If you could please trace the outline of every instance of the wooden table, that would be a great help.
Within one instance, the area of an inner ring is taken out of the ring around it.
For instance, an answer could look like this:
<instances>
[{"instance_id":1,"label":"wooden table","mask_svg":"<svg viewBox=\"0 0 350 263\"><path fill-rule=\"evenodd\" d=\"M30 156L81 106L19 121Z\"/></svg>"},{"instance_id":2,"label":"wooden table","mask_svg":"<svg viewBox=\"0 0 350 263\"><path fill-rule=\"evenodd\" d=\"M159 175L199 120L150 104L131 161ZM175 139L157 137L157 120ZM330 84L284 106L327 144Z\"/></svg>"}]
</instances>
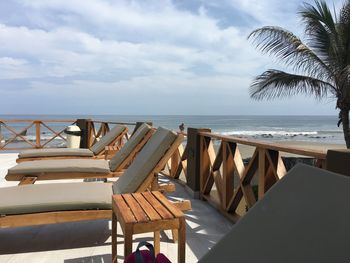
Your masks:
<instances>
[{"instance_id":1,"label":"wooden table","mask_svg":"<svg viewBox=\"0 0 350 263\"><path fill-rule=\"evenodd\" d=\"M154 243L155 253L158 254L160 249L160 231L165 230L178 230L178 262L185 263L186 227L184 214L176 207L162 194L158 191L151 191L153 192L134 193L130 194L114 195L112 197L112 207L113 211L112 220L112 261L117 263L117 223L119 220L124 236L124 258L132 253L132 239L134 234L154 232Z\"/></svg>"}]
</instances>

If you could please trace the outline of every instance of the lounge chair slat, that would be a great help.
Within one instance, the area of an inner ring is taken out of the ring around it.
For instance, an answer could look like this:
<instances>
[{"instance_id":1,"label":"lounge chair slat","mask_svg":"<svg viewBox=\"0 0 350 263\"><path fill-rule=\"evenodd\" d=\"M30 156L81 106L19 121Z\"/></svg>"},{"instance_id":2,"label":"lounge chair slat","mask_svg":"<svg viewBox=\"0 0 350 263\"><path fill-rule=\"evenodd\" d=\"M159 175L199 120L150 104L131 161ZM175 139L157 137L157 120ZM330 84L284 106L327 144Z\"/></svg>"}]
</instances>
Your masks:
<instances>
[{"instance_id":1,"label":"lounge chair slat","mask_svg":"<svg viewBox=\"0 0 350 263\"><path fill-rule=\"evenodd\" d=\"M127 204L131 209L132 213L133 213L135 218L136 218L137 222L146 222L148 221L148 217L147 216L143 210L138 202L134 199L132 195L128 194L123 194L125 195L122 195L124 199Z\"/></svg>"},{"instance_id":2,"label":"lounge chair slat","mask_svg":"<svg viewBox=\"0 0 350 263\"><path fill-rule=\"evenodd\" d=\"M175 217L168 211L168 210L164 208L160 202L149 192L143 192L142 194L144 197L152 206L160 215L162 218L163 219L171 219Z\"/></svg>"},{"instance_id":3,"label":"lounge chair slat","mask_svg":"<svg viewBox=\"0 0 350 263\"><path fill-rule=\"evenodd\" d=\"M117 209L123 213L123 217L125 218L126 222L130 223L134 222L135 224L137 221L125 201L122 197L121 195L116 195L118 196L113 196L114 201L116 205Z\"/></svg>"},{"instance_id":4,"label":"lounge chair slat","mask_svg":"<svg viewBox=\"0 0 350 263\"><path fill-rule=\"evenodd\" d=\"M141 193L134 193L133 196L136 200L141 206L147 215L152 221L156 220L160 220L161 218L159 214L157 212L148 202L143 196Z\"/></svg>"},{"instance_id":5,"label":"lounge chair slat","mask_svg":"<svg viewBox=\"0 0 350 263\"><path fill-rule=\"evenodd\" d=\"M163 204L163 206L167 208L176 218L179 217L183 216L183 212L175 206L171 204L172 203L168 200L167 200L165 196L159 192L155 192L157 191L151 193L157 198L159 202Z\"/></svg>"}]
</instances>

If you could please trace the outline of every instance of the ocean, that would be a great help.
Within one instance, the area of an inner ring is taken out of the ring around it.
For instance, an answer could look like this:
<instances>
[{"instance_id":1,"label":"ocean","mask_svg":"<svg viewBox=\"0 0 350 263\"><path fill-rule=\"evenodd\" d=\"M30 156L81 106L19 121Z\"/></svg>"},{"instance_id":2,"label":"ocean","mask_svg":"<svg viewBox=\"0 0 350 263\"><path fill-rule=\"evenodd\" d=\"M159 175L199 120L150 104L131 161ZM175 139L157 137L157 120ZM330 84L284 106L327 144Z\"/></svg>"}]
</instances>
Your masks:
<instances>
[{"instance_id":1,"label":"ocean","mask_svg":"<svg viewBox=\"0 0 350 263\"><path fill-rule=\"evenodd\" d=\"M338 116L239 116L221 115L217 116L213 115L208 116L184 115L1 115L1 119L5 120L24 119L54 120L88 118L95 120L121 122L151 121L155 127L162 126L179 131L179 125L183 123L186 130L188 127L201 128L210 128L212 132L246 138L252 138L267 141L305 141L323 143L340 144L344 144L342 129L337 127ZM24 128L29 123L9 123L17 132ZM50 127L56 130L62 129L69 123L48 123ZM34 140L35 136L35 129L31 128L26 135L27 140ZM1 126L1 134L6 138L10 138L11 134L7 129ZM42 139L50 137L51 133L49 130L42 129ZM59 138L52 142L57 146L62 146L63 140Z\"/></svg>"}]
</instances>

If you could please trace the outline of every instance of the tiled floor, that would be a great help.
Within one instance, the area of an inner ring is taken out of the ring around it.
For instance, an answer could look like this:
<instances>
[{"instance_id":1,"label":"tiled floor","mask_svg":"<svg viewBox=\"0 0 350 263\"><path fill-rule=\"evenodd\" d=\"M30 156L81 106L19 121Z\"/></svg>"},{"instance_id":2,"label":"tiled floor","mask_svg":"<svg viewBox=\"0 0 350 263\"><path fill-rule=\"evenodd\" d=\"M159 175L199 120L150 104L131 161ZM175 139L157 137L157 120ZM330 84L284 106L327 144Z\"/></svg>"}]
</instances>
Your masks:
<instances>
[{"instance_id":1,"label":"tiled floor","mask_svg":"<svg viewBox=\"0 0 350 263\"><path fill-rule=\"evenodd\" d=\"M72 263L83 262L100 263L111 262L111 222L108 220L97 220L91 221L29 227L8 229L0 229L0 263L25 262L59 262ZM196 262L200 258L225 234L231 229L232 224L205 202L191 198L183 186L176 183L177 191L169 195L169 198L180 198L191 199L193 210L186 212L187 231L186 262ZM15 164L16 154L0 154L0 187L16 185L16 183L6 182L4 179L7 169ZM168 232L161 235L161 251L169 257L173 262L177 262L177 245L168 238L172 236ZM123 249L122 236L120 235L118 241L118 257L120 262L122 262L122 253ZM151 240L152 234L137 235L134 244L135 247L140 240ZM121 233L120 228L117 232Z\"/></svg>"}]
</instances>

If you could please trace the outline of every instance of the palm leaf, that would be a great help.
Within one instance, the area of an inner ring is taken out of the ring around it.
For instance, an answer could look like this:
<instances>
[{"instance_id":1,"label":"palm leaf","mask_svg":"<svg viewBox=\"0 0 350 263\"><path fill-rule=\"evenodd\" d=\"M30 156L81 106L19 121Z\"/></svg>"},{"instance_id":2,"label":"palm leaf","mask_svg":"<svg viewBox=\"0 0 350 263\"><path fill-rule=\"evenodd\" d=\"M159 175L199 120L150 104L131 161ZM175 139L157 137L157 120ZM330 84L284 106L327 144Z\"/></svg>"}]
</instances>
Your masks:
<instances>
[{"instance_id":1,"label":"palm leaf","mask_svg":"<svg viewBox=\"0 0 350 263\"><path fill-rule=\"evenodd\" d=\"M288 97L299 94L313 95L317 98L320 99L327 96L329 92L330 93L336 96L336 91L335 87L331 84L327 82L314 78L307 76L292 74L277 70L271 69L258 76L257 76L250 87L250 96L256 100L277 98Z\"/></svg>"},{"instance_id":2,"label":"palm leaf","mask_svg":"<svg viewBox=\"0 0 350 263\"><path fill-rule=\"evenodd\" d=\"M296 70L306 71L308 75L313 75L321 79L330 80L334 77L331 71L315 53L296 36L291 32L279 27L271 27L267 26L253 31L248 37L248 39L254 38L253 43L264 53L272 54L283 61L288 66L292 66Z\"/></svg>"},{"instance_id":3,"label":"palm leaf","mask_svg":"<svg viewBox=\"0 0 350 263\"><path fill-rule=\"evenodd\" d=\"M334 21L332 14L327 5L325 1L316 1L314 6L310 5L312 4L305 3L302 9L299 13L301 16L306 26L305 28L305 32L308 38L309 45L329 67L331 67L333 71L337 70L342 66L338 63L343 60L344 49L339 35L337 29L337 21Z\"/></svg>"}]
</instances>

